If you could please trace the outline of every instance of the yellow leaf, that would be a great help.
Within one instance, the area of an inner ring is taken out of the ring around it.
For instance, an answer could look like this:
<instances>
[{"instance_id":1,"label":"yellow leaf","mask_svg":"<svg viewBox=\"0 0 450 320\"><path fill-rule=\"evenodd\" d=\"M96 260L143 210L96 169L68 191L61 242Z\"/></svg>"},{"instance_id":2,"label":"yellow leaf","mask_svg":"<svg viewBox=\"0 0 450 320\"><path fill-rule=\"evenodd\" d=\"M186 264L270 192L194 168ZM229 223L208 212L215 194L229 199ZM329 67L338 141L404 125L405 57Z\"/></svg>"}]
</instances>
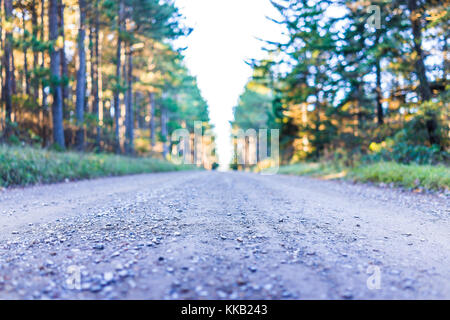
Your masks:
<instances>
[{"instance_id":1,"label":"yellow leaf","mask_svg":"<svg viewBox=\"0 0 450 320\"><path fill-rule=\"evenodd\" d=\"M56 41L55 44L55 45L57 49L61 49L64 48L64 40L62 36L59 36Z\"/></svg>"},{"instance_id":2,"label":"yellow leaf","mask_svg":"<svg viewBox=\"0 0 450 320\"><path fill-rule=\"evenodd\" d=\"M312 54L312 58L315 59L319 56L320 52L319 50L314 50Z\"/></svg>"},{"instance_id":3,"label":"yellow leaf","mask_svg":"<svg viewBox=\"0 0 450 320\"><path fill-rule=\"evenodd\" d=\"M6 33L10 33L12 32L14 28L14 24L10 21L4 21L3 25L3 29L4 29Z\"/></svg>"}]
</instances>

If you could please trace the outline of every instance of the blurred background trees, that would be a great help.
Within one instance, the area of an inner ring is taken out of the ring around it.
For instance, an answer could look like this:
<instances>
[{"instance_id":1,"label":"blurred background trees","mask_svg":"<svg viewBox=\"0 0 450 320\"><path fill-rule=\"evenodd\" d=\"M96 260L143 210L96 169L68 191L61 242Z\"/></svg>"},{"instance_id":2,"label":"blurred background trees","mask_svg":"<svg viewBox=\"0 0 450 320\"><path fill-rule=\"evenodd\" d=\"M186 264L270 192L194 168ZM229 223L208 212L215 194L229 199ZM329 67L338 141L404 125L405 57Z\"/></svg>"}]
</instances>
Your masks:
<instances>
[{"instance_id":1,"label":"blurred background trees","mask_svg":"<svg viewBox=\"0 0 450 320\"><path fill-rule=\"evenodd\" d=\"M362 159L375 160L392 160L405 163L433 163L449 161L449 63L450 57L448 49L450 8L449 1L397 0L377 0L371 1L273 0L273 4L283 18L274 22L284 26L287 40L281 43L268 43L264 45L270 58L263 61L252 61L255 72L234 111L235 119L232 123L234 129L240 128L279 127L281 131L281 149L284 163L308 160L338 160L349 166ZM380 14L379 28L370 23L373 13L368 6L378 6Z\"/></svg>"},{"instance_id":2,"label":"blurred background trees","mask_svg":"<svg viewBox=\"0 0 450 320\"><path fill-rule=\"evenodd\" d=\"M202 121L204 130L210 129L207 105L201 95L195 78L190 75L184 64L182 50L175 50L171 44L173 39L188 35L191 30L183 24L183 18L172 1L146 0L1 0L1 84L0 139L9 144L24 143L59 149L70 149L135 154L168 155L172 147L168 138L175 129L185 126L192 126L194 121Z\"/></svg>"},{"instance_id":3,"label":"blurred background trees","mask_svg":"<svg viewBox=\"0 0 450 320\"><path fill-rule=\"evenodd\" d=\"M449 1L399 0L350 1L298 0L273 0L273 4L282 18L274 21L285 28L286 42L266 43L267 59L250 62L255 71L235 109L234 129L279 128L281 133L282 159L284 163L316 159L338 160L350 165L362 158L394 160L404 162L434 163L448 160L449 140ZM173 148L169 138L173 131L180 128L192 129L193 121L202 121L204 131L211 129L206 101L202 97L195 78L190 75L183 61L183 51L174 49L172 40L190 33L173 1L143 0L0 0L0 48L1 69L0 140L12 144L23 143L65 149L168 156ZM372 5L380 9L379 25L374 24Z\"/></svg>"}]
</instances>

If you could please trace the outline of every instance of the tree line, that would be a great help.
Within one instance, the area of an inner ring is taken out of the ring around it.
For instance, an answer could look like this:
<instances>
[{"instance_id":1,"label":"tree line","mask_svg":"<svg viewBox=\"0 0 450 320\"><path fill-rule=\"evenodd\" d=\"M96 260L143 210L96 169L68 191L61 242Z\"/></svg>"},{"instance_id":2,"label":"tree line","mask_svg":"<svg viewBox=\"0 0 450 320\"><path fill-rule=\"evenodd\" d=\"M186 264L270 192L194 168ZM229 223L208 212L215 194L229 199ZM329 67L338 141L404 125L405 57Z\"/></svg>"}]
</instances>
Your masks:
<instances>
[{"instance_id":1,"label":"tree line","mask_svg":"<svg viewBox=\"0 0 450 320\"><path fill-rule=\"evenodd\" d=\"M286 40L278 43L266 42L263 47L267 52L267 59L248 62L254 67L254 74L234 111L235 119L232 123L234 129L260 128L264 127L279 128L281 133L281 146L284 163L312 159L339 159L349 163L370 156L407 163L414 161L421 163L448 161L449 137L449 72L450 68L449 43L450 6L448 1L398 0L353 1L345 0L331 1L321 0L272 0L281 18L271 20L284 28Z\"/></svg>"},{"instance_id":2,"label":"tree line","mask_svg":"<svg viewBox=\"0 0 450 320\"><path fill-rule=\"evenodd\" d=\"M173 1L145 0L0 0L1 14L0 34L1 58L1 107L0 118L1 140L10 143L25 142L60 149L92 150L131 154L139 153L160 152L166 158L171 149L170 134L178 128L193 126L193 121L202 121L205 130L210 128L207 106L199 91L195 77L191 76L184 64L182 50L175 50L171 41L191 33Z\"/></svg>"}]
</instances>

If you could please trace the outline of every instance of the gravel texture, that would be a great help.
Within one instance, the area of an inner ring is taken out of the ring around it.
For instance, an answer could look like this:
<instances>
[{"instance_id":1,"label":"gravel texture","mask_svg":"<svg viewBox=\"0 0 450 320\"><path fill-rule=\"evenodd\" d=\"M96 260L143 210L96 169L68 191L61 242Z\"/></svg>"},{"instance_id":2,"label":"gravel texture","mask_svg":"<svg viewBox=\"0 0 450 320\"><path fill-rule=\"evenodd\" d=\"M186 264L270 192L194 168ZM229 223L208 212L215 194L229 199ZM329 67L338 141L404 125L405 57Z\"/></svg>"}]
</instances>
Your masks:
<instances>
[{"instance_id":1,"label":"gravel texture","mask_svg":"<svg viewBox=\"0 0 450 320\"><path fill-rule=\"evenodd\" d=\"M416 194L395 189L286 176L265 176L243 173L197 172L180 172L111 178L0 191L0 298L5 299L422 299L450 299L450 209L448 195ZM366 281L379 270L379 289L370 289Z\"/></svg>"}]
</instances>

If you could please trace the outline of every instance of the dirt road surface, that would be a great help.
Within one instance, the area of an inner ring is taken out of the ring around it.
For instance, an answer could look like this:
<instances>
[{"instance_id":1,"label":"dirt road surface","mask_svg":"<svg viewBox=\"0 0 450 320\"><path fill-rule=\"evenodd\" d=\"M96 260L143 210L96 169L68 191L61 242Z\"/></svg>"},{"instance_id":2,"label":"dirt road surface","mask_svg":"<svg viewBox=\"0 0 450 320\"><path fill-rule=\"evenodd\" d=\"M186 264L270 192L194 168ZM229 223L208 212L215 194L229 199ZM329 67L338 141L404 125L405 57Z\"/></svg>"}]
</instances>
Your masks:
<instances>
[{"instance_id":1,"label":"dirt road surface","mask_svg":"<svg viewBox=\"0 0 450 320\"><path fill-rule=\"evenodd\" d=\"M287 176L264 176L242 173L200 172L183 172L120 177L0 191L0 298L5 299L334 299L450 299L450 209L448 196L419 194L386 188Z\"/></svg>"}]
</instances>

